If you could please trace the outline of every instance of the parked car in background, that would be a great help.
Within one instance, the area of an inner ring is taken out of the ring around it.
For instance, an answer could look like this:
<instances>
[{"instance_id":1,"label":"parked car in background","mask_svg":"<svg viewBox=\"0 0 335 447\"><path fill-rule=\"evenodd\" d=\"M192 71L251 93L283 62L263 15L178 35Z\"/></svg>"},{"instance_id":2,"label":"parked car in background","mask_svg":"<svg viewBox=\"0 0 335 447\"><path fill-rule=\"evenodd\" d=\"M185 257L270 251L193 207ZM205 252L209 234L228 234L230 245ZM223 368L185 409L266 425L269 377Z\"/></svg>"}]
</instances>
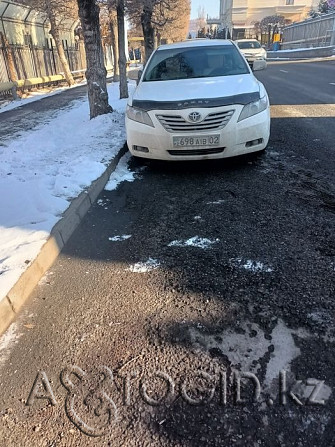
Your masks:
<instances>
[{"instance_id":1,"label":"parked car in background","mask_svg":"<svg viewBox=\"0 0 335 447\"><path fill-rule=\"evenodd\" d=\"M132 155L139 157L168 160L189 160L222 158L235 156L264 150L268 144L270 129L270 112L268 95L262 83L257 80L235 43L223 40L205 40L197 39L168 45L164 45L155 50L145 67L144 72L139 74L139 81L133 96L129 99L126 114L127 144ZM264 61L255 61L253 70L264 69Z\"/></svg>"},{"instance_id":2,"label":"parked car in background","mask_svg":"<svg viewBox=\"0 0 335 447\"><path fill-rule=\"evenodd\" d=\"M267 56L267 52L256 39L243 39L241 40L237 40L236 42L240 50L247 60L250 65L252 66L256 59L257 60L265 60L266 62Z\"/></svg>"}]
</instances>

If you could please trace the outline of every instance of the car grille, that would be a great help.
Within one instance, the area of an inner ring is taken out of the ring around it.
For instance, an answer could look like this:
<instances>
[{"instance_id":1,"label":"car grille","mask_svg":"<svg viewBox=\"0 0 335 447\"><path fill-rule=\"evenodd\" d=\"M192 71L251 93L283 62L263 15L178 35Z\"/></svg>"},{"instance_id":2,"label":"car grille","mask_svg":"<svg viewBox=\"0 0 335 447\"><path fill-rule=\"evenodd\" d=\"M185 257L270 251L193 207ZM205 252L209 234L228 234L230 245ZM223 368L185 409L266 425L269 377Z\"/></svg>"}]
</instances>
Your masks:
<instances>
[{"instance_id":1,"label":"car grille","mask_svg":"<svg viewBox=\"0 0 335 447\"><path fill-rule=\"evenodd\" d=\"M219 112L209 114L204 120L198 123L191 123L185 120L182 116L178 115L157 115L158 119L165 129L170 132L182 132L215 130L222 129L227 125L234 113L234 109L229 111Z\"/></svg>"},{"instance_id":2,"label":"car grille","mask_svg":"<svg viewBox=\"0 0 335 447\"><path fill-rule=\"evenodd\" d=\"M176 150L168 150L168 154L175 156L192 156L203 155L218 154L224 152L225 148L211 148L209 149L192 149L186 150L182 149Z\"/></svg>"}]
</instances>

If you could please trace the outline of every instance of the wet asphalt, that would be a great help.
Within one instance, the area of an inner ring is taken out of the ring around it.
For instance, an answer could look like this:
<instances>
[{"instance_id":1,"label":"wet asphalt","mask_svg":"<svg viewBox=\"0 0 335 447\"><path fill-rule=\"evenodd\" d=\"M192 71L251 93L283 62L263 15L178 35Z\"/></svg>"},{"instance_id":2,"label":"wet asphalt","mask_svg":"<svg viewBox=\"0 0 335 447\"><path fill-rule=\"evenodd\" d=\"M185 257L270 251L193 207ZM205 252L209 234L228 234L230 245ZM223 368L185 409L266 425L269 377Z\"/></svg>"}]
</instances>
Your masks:
<instances>
[{"instance_id":1,"label":"wet asphalt","mask_svg":"<svg viewBox=\"0 0 335 447\"><path fill-rule=\"evenodd\" d=\"M67 244L59 258L34 292L8 336L12 340L0 355L0 446L252 446L334 446L335 400L334 348L335 340L335 255L334 116L327 105L335 102L335 61L309 63L274 63L256 76L266 85L272 104L277 106L318 105L319 117L295 116L273 119L269 147L263 156L211 162L173 163L144 162L130 158L128 165L135 177L134 182L124 182L114 191L103 191ZM36 391L30 394L38 371L44 371L48 381L38 378ZM122 241L112 241L113 236L132 236Z\"/></svg>"}]
</instances>

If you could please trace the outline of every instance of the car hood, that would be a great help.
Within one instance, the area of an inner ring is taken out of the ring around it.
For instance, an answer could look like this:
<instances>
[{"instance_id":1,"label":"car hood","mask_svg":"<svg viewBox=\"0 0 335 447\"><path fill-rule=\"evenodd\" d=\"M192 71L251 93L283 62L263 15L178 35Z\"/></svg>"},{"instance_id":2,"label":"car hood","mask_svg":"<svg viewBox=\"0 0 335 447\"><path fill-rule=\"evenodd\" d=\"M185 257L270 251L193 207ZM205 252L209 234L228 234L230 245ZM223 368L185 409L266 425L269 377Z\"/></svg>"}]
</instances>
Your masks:
<instances>
[{"instance_id":1,"label":"car hood","mask_svg":"<svg viewBox=\"0 0 335 447\"><path fill-rule=\"evenodd\" d=\"M244 54L258 54L263 52L263 48L252 48L250 49L240 49L240 51Z\"/></svg>"},{"instance_id":2,"label":"car hood","mask_svg":"<svg viewBox=\"0 0 335 447\"><path fill-rule=\"evenodd\" d=\"M253 74L219 77L190 79L167 81L159 81L141 82L136 89L132 98L128 104L132 105L149 102L153 103L170 102L178 101L184 103L191 100L212 99L227 98L228 102L232 97L230 104L239 103L238 100L234 102L233 98L240 97L244 97L248 95L259 94L260 88L260 84Z\"/></svg>"}]
</instances>

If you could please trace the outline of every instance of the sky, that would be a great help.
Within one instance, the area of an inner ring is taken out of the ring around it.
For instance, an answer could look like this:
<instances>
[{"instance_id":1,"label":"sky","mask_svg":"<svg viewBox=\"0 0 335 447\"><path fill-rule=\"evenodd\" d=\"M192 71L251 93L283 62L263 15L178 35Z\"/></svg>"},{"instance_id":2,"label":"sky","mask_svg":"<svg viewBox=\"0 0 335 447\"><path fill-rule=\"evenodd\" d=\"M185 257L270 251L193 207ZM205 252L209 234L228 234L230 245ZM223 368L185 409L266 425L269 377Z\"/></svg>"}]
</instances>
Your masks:
<instances>
[{"instance_id":1,"label":"sky","mask_svg":"<svg viewBox=\"0 0 335 447\"><path fill-rule=\"evenodd\" d=\"M209 15L211 17L217 17L219 16L220 4L220 0L191 0L191 19L194 19L198 17L198 10L199 6L203 6L205 10L205 13Z\"/></svg>"}]
</instances>

